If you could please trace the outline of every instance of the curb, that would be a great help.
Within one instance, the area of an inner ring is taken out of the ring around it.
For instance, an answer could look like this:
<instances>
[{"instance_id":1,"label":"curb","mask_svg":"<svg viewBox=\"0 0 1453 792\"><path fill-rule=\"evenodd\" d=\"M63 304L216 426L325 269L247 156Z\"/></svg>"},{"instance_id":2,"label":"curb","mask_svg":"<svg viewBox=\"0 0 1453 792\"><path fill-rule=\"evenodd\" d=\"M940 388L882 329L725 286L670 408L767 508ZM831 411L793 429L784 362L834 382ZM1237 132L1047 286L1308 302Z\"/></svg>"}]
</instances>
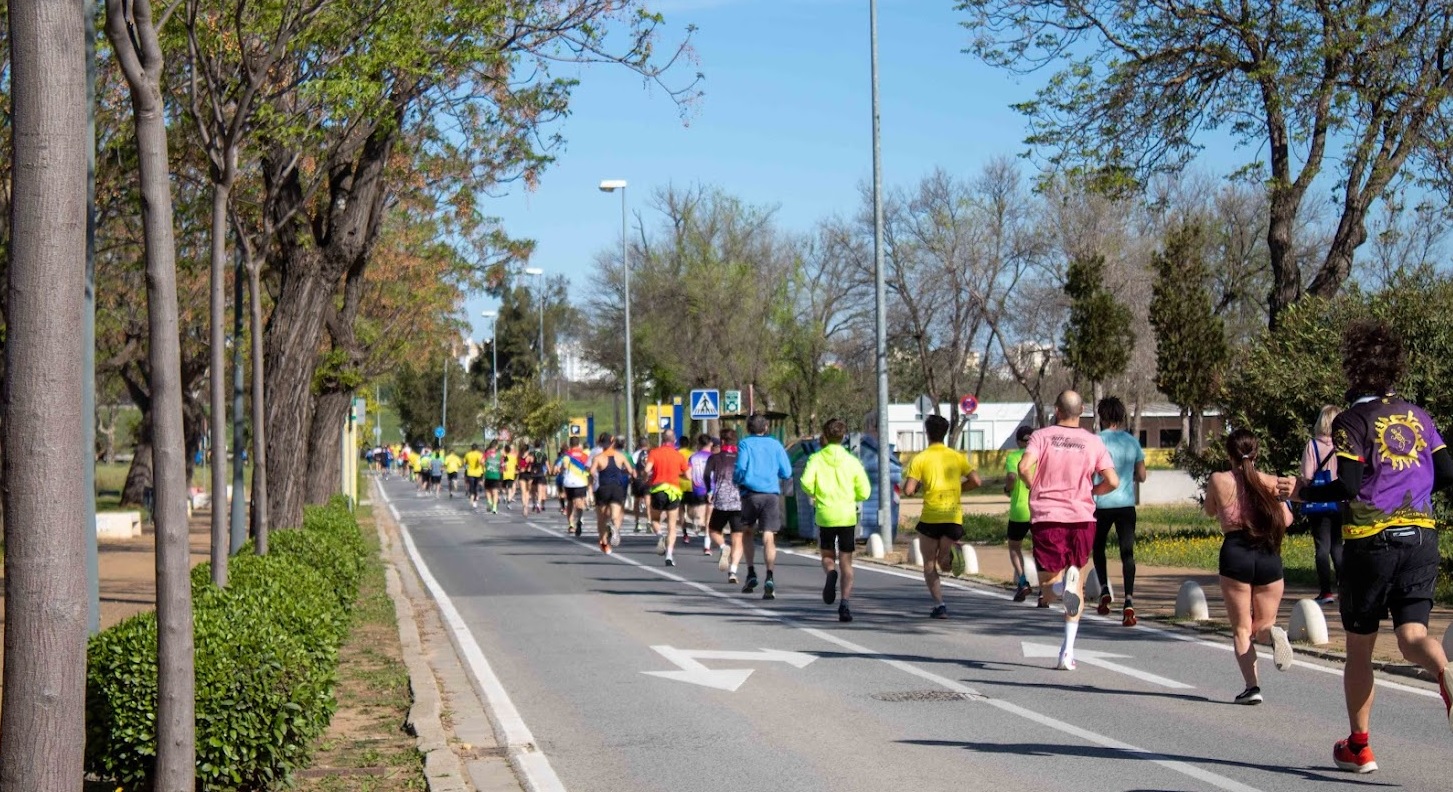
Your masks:
<instances>
[{"instance_id":1,"label":"curb","mask_svg":"<svg viewBox=\"0 0 1453 792\"><path fill-rule=\"evenodd\" d=\"M472 788L465 780L460 759L450 746L442 721L442 696L432 669L425 660L421 636L410 601L404 592L400 572L402 560L398 544L391 539L383 526L383 519L393 520L387 510L375 509L375 526L379 535L381 555L386 565L385 571L388 594L393 602L402 650L403 661L408 671L413 699L404 727L417 738L417 748L424 757L424 773L429 792L471 792Z\"/></svg>"}]
</instances>

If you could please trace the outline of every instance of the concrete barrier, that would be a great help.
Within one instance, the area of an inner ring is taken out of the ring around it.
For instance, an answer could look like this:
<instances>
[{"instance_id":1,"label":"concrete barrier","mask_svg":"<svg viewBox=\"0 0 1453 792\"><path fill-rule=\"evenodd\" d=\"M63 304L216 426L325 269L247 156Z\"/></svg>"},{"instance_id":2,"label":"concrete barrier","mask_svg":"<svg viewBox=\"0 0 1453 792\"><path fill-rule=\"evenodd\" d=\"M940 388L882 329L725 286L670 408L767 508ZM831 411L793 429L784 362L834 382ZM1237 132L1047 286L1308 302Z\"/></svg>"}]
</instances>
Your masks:
<instances>
[{"instance_id":1,"label":"concrete barrier","mask_svg":"<svg viewBox=\"0 0 1453 792\"><path fill-rule=\"evenodd\" d=\"M1040 582L1036 566L1031 553L1021 547L1021 554L1025 576L1030 586L1034 588L1040 588Z\"/></svg>"},{"instance_id":2,"label":"concrete barrier","mask_svg":"<svg viewBox=\"0 0 1453 792\"><path fill-rule=\"evenodd\" d=\"M1176 600L1175 617L1179 619L1202 621L1209 619L1209 611L1204 592L1199 584L1194 581L1188 580L1183 583L1178 592Z\"/></svg>"},{"instance_id":3,"label":"concrete barrier","mask_svg":"<svg viewBox=\"0 0 1453 792\"><path fill-rule=\"evenodd\" d=\"M1310 599L1300 599L1294 604L1289 620L1288 634L1291 641L1306 641L1315 646L1327 645L1330 641L1325 615L1320 605Z\"/></svg>"},{"instance_id":4,"label":"concrete barrier","mask_svg":"<svg viewBox=\"0 0 1453 792\"><path fill-rule=\"evenodd\" d=\"M976 551L974 547L966 543L963 543L959 545L963 553L965 564L965 569L964 574L969 575L975 575L979 574L980 569Z\"/></svg>"},{"instance_id":5,"label":"concrete barrier","mask_svg":"<svg viewBox=\"0 0 1453 792\"><path fill-rule=\"evenodd\" d=\"M96 534L99 539L129 539L141 536L141 514L138 510L124 512L97 512L96 517Z\"/></svg>"},{"instance_id":6,"label":"concrete barrier","mask_svg":"<svg viewBox=\"0 0 1453 792\"><path fill-rule=\"evenodd\" d=\"M1442 643L1446 656L1453 657L1453 624L1451 624L1445 630Z\"/></svg>"},{"instance_id":7,"label":"concrete barrier","mask_svg":"<svg viewBox=\"0 0 1453 792\"><path fill-rule=\"evenodd\" d=\"M869 535L868 543L870 556L875 559L881 559L885 558L885 548L880 534L874 533Z\"/></svg>"},{"instance_id":8,"label":"concrete barrier","mask_svg":"<svg viewBox=\"0 0 1453 792\"><path fill-rule=\"evenodd\" d=\"M912 565L923 566L924 560L919 537L914 537L911 541L910 546L908 563Z\"/></svg>"},{"instance_id":9,"label":"concrete barrier","mask_svg":"<svg viewBox=\"0 0 1453 792\"><path fill-rule=\"evenodd\" d=\"M1092 564L1083 578L1083 598L1086 603L1092 603L1098 605L1100 595L1102 587L1096 570Z\"/></svg>"}]
</instances>

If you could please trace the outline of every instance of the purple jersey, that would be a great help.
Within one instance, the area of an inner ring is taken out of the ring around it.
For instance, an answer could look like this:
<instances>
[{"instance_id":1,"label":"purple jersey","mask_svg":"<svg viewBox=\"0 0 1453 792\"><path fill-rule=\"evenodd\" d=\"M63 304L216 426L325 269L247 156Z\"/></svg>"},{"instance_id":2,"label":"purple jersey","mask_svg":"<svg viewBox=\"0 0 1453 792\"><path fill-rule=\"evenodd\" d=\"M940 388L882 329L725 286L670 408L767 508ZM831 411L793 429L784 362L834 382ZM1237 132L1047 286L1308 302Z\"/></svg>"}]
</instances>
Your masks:
<instances>
[{"instance_id":1,"label":"purple jersey","mask_svg":"<svg viewBox=\"0 0 1453 792\"><path fill-rule=\"evenodd\" d=\"M1389 527L1399 526L1436 527L1431 500L1434 481L1432 455L1445 444L1432 420L1423 409L1397 396L1389 396L1361 401L1337 417L1333 426L1333 441L1339 457L1363 463L1364 473L1361 489L1350 503L1350 515L1343 528L1344 538L1357 539L1374 535Z\"/></svg>"},{"instance_id":2,"label":"purple jersey","mask_svg":"<svg viewBox=\"0 0 1453 792\"><path fill-rule=\"evenodd\" d=\"M712 455L709 451L699 450L690 456L688 462L689 476L692 483L692 490L695 495L705 497L708 493L706 477L706 469L707 461Z\"/></svg>"}]
</instances>

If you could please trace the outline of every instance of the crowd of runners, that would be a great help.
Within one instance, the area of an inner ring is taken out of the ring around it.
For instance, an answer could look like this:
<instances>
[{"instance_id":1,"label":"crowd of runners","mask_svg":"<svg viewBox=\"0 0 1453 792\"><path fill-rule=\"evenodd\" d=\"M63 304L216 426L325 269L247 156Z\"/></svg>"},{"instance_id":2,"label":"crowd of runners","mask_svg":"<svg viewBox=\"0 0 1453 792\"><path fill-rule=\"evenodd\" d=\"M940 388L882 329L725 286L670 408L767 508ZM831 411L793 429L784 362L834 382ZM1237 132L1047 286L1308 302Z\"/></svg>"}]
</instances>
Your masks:
<instances>
[{"instance_id":1,"label":"crowd of runners","mask_svg":"<svg viewBox=\"0 0 1453 792\"><path fill-rule=\"evenodd\" d=\"M1276 476L1259 470L1261 439L1246 429L1233 429L1223 439L1229 470L1211 475L1205 487L1204 508L1224 532L1218 571L1236 658L1245 686L1234 703L1252 705L1263 703L1256 645L1270 646L1275 668L1285 671L1294 659L1286 631L1275 624L1284 588L1281 546L1296 508L1312 523L1320 585L1318 603L1338 606L1348 642L1343 684L1351 733L1333 747L1335 765L1361 774L1378 769L1369 741L1373 690L1373 650L1382 622L1390 618L1401 654L1436 679L1453 728L1453 681L1445 651L1427 632L1441 559L1431 496L1453 486L1453 460L1430 416L1393 390L1406 369L1406 356L1397 335L1384 324L1369 320L1348 327L1342 349L1350 406L1323 408L1307 444L1299 476ZM699 547L742 592L776 598L777 533L783 528L781 485L794 477L788 455L761 415L753 415L742 438L730 429L678 443L668 430L652 448L644 440L628 452L623 439L602 433L589 451L575 437L551 460L540 446L494 442L459 455L446 450L374 449L375 465L415 480L420 496L454 497L460 472L473 509L482 490L492 514L501 506L541 513L552 478L567 531L581 537L586 513L594 509L598 547L609 555L619 543L629 514L635 533L651 532L666 566L675 566L677 547ZM1063 639L1054 668L1073 672L1079 622L1087 606L1109 616L1116 599L1105 554L1113 530L1121 559L1120 622L1134 627L1136 485L1146 480L1145 454L1126 426L1126 407L1112 396L1096 404L1097 433L1081 428L1086 406L1077 392L1059 394L1050 426L1019 428L1004 468L1008 543L1017 603L1035 594L1024 566L1023 541L1029 539L1038 580L1037 607L1063 606ZM829 419L798 480L799 492L812 500L823 574L822 599L849 623L861 504L874 493L864 464L845 447L846 423ZM967 454L944 445L951 425L938 415L923 423L929 447L913 456L903 476L903 494L923 496L918 535L933 619L949 619L939 576L964 571L962 496L982 483ZM1084 592L1083 571L1093 566L1101 590ZM763 577L756 566L757 535L761 535Z\"/></svg>"}]
</instances>

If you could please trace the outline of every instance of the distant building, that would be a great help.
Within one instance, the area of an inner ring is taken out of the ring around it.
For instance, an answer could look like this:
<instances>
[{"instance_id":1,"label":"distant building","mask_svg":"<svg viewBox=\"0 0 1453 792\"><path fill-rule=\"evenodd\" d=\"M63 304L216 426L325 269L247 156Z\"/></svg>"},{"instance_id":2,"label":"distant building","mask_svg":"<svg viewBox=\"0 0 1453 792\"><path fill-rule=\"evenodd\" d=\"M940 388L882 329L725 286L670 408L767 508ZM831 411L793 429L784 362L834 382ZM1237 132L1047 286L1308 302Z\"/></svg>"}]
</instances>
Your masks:
<instances>
[{"instance_id":1,"label":"distant building","mask_svg":"<svg viewBox=\"0 0 1453 792\"><path fill-rule=\"evenodd\" d=\"M586 358L583 348L579 341L572 340L559 343L556 352L560 375L567 382L589 382L602 380L609 376L609 372Z\"/></svg>"},{"instance_id":2,"label":"distant building","mask_svg":"<svg viewBox=\"0 0 1453 792\"><path fill-rule=\"evenodd\" d=\"M988 451L1015 448L1014 432L1021 425L1035 426L1034 406L1032 402L981 403L974 415L967 417L967 422L960 434L957 448L966 451ZM1180 410L1176 405L1165 403L1150 403L1141 408L1138 440L1147 449L1174 449L1184 440ZM922 451L928 443L914 404L889 404L889 434L900 452ZM1224 421L1217 411L1211 410L1204 416L1203 437L1212 439L1224 431ZM1087 409L1082 419L1082 425L1089 430L1098 428L1092 411ZM940 404L940 414L950 418L958 409L958 405ZM1127 404L1131 426L1126 429L1133 429L1136 407Z\"/></svg>"}]
</instances>

